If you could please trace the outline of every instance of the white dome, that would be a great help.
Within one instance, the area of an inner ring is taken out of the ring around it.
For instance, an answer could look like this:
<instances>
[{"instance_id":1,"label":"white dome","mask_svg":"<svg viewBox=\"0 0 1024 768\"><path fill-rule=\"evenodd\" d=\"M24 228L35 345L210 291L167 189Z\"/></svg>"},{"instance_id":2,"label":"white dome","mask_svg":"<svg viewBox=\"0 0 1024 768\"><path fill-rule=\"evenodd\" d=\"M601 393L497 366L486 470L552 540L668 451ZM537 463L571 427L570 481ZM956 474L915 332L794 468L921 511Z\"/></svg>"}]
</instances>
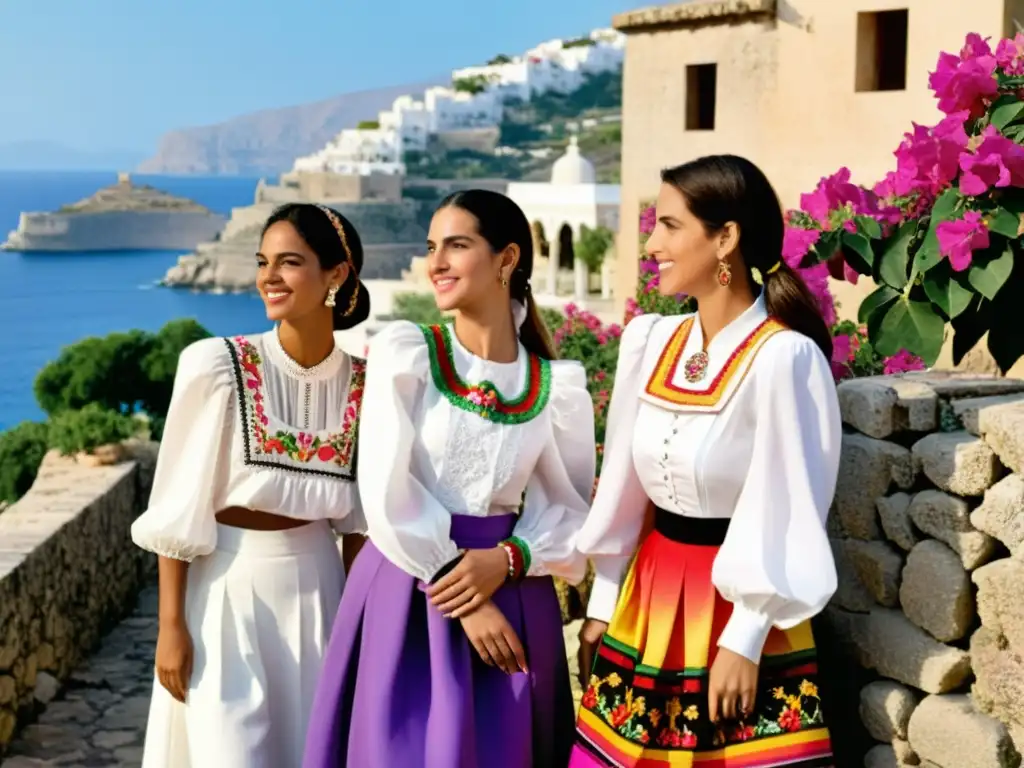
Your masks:
<instances>
[{"instance_id":1,"label":"white dome","mask_svg":"<svg viewBox=\"0 0 1024 768\"><path fill-rule=\"evenodd\" d=\"M559 185L595 184L597 179L593 164L580 154L576 135L572 136L565 154L556 161L552 167L551 184Z\"/></svg>"}]
</instances>

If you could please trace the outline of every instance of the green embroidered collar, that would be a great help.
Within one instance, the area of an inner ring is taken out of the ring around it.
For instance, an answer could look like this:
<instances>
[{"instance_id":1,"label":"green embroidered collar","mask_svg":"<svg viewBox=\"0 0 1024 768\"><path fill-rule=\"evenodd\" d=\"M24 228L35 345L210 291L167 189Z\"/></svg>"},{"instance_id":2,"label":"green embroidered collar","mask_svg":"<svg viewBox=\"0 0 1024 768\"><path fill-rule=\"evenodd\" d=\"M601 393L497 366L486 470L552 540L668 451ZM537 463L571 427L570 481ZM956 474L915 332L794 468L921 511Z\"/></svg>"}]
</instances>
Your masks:
<instances>
[{"instance_id":1,"label":"green embroidered collar","mask_svg":"<svg viewBox=\"0 0 1024 768\"><path fill-rule=\"evenodd\" d=\"M428 345L433 382L440 392L456 407L495 422L505 424L522 424L534 419L546 406L550 396L551 382L550 361L528 352L528 371L526 388L520 395L512 399L506 399L491 382L486 380L474 385L467 384L457 372L454 361L453 344L449 328L445 325L420 326Z\"/></svg>"}]
</instances>

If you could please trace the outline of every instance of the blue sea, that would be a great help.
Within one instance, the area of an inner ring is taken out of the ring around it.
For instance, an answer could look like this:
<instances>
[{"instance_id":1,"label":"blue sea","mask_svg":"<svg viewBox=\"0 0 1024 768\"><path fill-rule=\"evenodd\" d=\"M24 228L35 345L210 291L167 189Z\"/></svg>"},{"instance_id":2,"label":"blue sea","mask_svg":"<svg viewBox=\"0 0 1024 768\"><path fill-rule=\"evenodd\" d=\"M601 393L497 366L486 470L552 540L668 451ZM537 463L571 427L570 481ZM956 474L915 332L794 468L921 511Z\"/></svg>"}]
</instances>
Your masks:
<instances>
[{"instance_id":1,"label":"blue sea","mask_svg":"<svg viewBox=\"0 0 1024 768\"><path fill-rule=\"evenodd\" d=\"M35 402L31 385L40 367L57 356L61 348L82 338L138 328L154 332L171 319L193 317L215 335L258 332L268 326L262 302L254 295L214 295L159 287L155 285L183 252L137 252L41 254L0 251L0 361L4 362L0 383L0 431L23 421L45 418ZM116 181L116 173L0 172L0 242L16 227L20 211L49 211L82 198ZM230 177L168 177L135 175L132 179L197 201L218 212L228 214L232 207L252 204L257 179Z\"/></svg>"}]
</instances>

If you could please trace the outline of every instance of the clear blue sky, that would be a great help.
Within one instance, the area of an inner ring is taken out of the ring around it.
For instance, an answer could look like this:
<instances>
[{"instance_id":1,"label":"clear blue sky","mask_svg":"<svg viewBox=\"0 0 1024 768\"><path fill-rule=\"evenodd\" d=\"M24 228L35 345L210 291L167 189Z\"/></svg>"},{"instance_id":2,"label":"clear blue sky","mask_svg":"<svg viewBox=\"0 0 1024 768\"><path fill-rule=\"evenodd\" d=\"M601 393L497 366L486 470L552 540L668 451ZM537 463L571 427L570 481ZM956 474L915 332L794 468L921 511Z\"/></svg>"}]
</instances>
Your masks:
<instances>
[{"instance_id":1,"label":"clear blue sky","mask_svg":"<svg viewBox=\"0 0 1024 768\"><path fill-rule=\"evenodd\" d=\"M52 141L87 150L149 150L165 130L215 122L258 109L308 102L350 91L413 82L486 60L497 52L517 53L547 38L572 36L609 23L614 13L660 2L631 0L289 0L0 0L0 144L26 140Z\"/></svg>"}]
</instances>

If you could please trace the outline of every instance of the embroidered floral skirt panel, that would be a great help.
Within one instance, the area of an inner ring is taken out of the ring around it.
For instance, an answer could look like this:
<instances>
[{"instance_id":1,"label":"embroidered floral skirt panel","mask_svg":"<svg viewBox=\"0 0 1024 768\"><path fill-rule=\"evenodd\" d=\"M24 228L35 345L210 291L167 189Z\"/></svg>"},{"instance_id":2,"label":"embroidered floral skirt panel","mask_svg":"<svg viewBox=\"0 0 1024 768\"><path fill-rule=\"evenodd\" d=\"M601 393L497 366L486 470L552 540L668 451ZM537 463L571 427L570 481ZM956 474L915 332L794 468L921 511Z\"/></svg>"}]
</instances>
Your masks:
<instances>
[{"instance_id":1,"label":"embroidered floral skirt panel","mask_svg":"<svg viewBox=\"0 0 1024 768\"><path fill-rule=\"evenodd\" d=\"M551 578L532 578L500 588L493 598L524 645L529 672L508 675L483 663L468 641L459 621L447 619L427 601L423 584L388 561L370 541L355 560L338 613L314 707L306 747L304 768L560 768L566 766L573 741L573 707L558 603ZM484 518L452 515L451 537L460 548L489 548L511 534L516 518L513 514Z\"/></svg>"},{"instance_id":2,"label":"embroidered floral skirt panel","mask_svg":"<svg viewBox=\"0 0 1024 768\"><path fill-rule=\"evenodd\" d=\"M690 767L711 768L767 768L771 766L821 767L834 765L830 741L818 692L815 648L809 622L785 632L772 628L764 649L755 711L747 720L716 726L708 719L707 676L717 648L717 641L731 613L731 605L720 597L711 582L711 569L719 546L674 541L656 527L641 546L625 579L614 617L597 655L577 720L577 740L569 768L613 767L620 768Z\"/></svg>"},{"instance_id":3,"label":"embroidered floral skirt panel","mask_svg":"<svg viewBox=\"0 0 1024 768\"><path fill-rule=\"evenodd\" d=\"M155 680L147 725L142 768L298 768L301 764L305 734L324 654L344 584L344 571L335 536L328 523L321 521L285 531L252 531L218 525L217 549L209 556L197 558L189 567L186 591L186 617L194 648L194 665L185 705L178 702Z\"/></svg>"}]
</instances>

